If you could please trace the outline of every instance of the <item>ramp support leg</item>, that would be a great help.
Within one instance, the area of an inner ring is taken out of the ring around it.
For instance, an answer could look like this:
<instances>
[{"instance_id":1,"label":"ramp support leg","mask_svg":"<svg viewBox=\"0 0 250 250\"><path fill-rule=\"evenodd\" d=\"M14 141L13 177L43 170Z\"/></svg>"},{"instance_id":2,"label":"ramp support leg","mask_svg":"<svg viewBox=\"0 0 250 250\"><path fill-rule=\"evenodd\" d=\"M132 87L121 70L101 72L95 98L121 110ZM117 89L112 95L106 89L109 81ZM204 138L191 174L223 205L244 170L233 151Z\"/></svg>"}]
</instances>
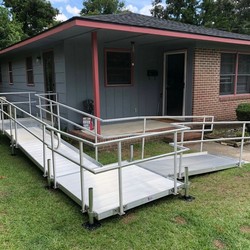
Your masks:
<instances>
[{"instance_id":1,"label":"ramp support leg","mask_svg":"<svg viewBox=\"0 0 250 250\"><path fill-rule=\"evenodd\" d=\"M188 167L185 167L184 177L185 179L185 184L184 182L185 188L185 192L183 197L182 195L182 199L186 200L184 201L188 201L190 202L196 198L189 195L189 178Z\"/></svg>"},{"instance_id":2,"label":"ramp support leg","mask_svg":"<svg viewBox=\"0 0 250 250\"><path fill-rule=\"evenodd\" d=\"M14 156L15 156L15 148L14 137L15 136L11 135L11 155Z\"/></svg>"},{"instance_id":3,"label":"ramp support leg","mask_svg":"<svg viewBox=\"0 0 250 250\"><path fill-rule=\"evenodd\" d=\"M48 188L51 188L51 159L48 159L47 162L48 171L47 178L48 184Z\"/></svg>"},{"instance_id":4,"label":"ramp support leg","mask_svg":"<svg viewBox=\"0 0 250 250\"><path fill-rule=\"evenodd\" d=\"M95 220L94 216L93 205L93 189L91 186L88 190L89 196L89 200L88 217L88 222L84 224L85 228L89 230L94 230L99 227L100 227L100 223L99 222Z\"/></svg>"},{"instance_id":5,"label":"ramp support leg","mask_svg":"<svg viewBox=\"0 0 250 250\"><path fill-rule=\"evenodd\" d=\"M134 146L132 143L130 146L130 161L131 163L134 159Z\"/></svg>"}]
</instances>

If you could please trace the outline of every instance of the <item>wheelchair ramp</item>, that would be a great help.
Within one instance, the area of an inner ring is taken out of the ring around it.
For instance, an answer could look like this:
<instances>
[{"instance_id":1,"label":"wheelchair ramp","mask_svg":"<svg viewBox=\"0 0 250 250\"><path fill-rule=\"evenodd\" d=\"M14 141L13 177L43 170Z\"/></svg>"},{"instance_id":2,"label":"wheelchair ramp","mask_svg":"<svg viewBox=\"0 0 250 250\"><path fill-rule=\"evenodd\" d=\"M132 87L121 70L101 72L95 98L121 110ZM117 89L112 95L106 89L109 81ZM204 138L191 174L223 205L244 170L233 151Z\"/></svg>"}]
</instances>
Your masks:
<instances>
[{"instance_id":1,"label":"wheelchair ramp","mask_svg":"<svg viewBox=\"0 0 250 250\"><path fill-rule=\"evenodd\" d=\"M234 167L237 167L239 163L239 159L229 157L210 154L206 152L199 153L185 154L182 157L182 164L183 168L181 170L181 176L184 177L184 167L188 167L190 176L212 172L226 169ZM145 162L138 165L145 169L147 169L162 176L171 176L175 173L173 171L174 157L165 157L160 159ZM180 158L178 155L177 159L177 163L179 166ZM179 171L178 174L180 177Z\"/></svg>"},{"instance_id":2,"label":"wheelchair ramp","mask_svg":"<svg viewBox=\"0 0 250 250\"><path fill-rule=\"evenodd\" d=\"M136 165L132 165L122 169L122 182L124 211L174 193L174 182L171 178L165 177ZM88 190L91 186L94 191L94 196L93 207L96 219L100 220L119 213L119 192L118 169L102 173L94 174L88 171L84 171L84 197L85 203L88 207ZM61 139L61 144L58 151L63 155L55 153L55 169L57 185L62 191L80 205L82 204L81 195L81 182L79 162L79 150ZM39 126L30 119L18 119L29 131L17 125L17 146L44 172L43 151L43 144L41 140L43 133L41 126ZM100 165L93 159L85 155L83 161L89 169L100 168ZM9 137L11 137L9 126L9 120L4 121L5 134ZM52 159L52 153L50 149L46 147L46 159ZM50 135L46 130L45 137L45 142L50 146ZM183 183L177 181L177 188L181 188ZM65 156L71 159L71 160L66 159ZM52 168L52 178L54 172ZM57 139L55 136L55 145ZM71 161L74 160L77 164ZM13 135L15 140L15 133ZM112 164L116 166L118 164Z\"/></svg>"}]
</instances>

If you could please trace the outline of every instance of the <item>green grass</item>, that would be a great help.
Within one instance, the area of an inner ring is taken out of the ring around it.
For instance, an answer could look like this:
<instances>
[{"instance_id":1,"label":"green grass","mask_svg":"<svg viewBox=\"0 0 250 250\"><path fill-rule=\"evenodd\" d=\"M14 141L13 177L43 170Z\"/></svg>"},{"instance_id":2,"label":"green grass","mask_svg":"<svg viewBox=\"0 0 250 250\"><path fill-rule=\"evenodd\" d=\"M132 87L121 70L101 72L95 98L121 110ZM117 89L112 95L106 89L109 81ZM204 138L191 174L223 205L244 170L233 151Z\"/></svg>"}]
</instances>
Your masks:
<instances>
[{"instance_id":1,"label":"green grass","mask_svg":"<svg viewBox=\"0 0 250 250\"><path fill-rule=\"evenodd\" d=\"M150 141L145 143L145 147L144 156L146 158L152 156L156 156L156 155L168 153L173 152L173 147L169 145L169 143L162 141ZM108 164L118 162L118 157L117 146L116 149L108 149L102 150L99 154L99 161L103 164ZM127 143L127 145L122 145L122 160L129 160L130 158L130 147ZM139 159L141 159L141 144L137 143L138 144L134 144L134 160ZM83 150L86 153L92 157L95 157L95 154L94 149L87 146L85 146Z\"/></svg>"},{"instance_id":2,"label":"green grass","mask_svg":"<svg viewBox=\"0 0 250 250\"><path fill-rule=\"evenodd\" d=\"M18 150L16 156L10 156L9 140L0 135L0 249L44 249L151 249L165 249L182 250L195 249L199 250L208 249L240 249L245 250L250 249L250 165L196 177L190 179L192 183L190 193L197 198L192 202L187 203L174 196L164 198L144 206L131 210L124 217L115 216L102 221L102 226L95 231L88 231L82 227L82 223L87 222L87 216L80 213L80 207L58 190L51 190L45 189L46 181L42 176L41 171Z\"/></svg>"}]
</instances>

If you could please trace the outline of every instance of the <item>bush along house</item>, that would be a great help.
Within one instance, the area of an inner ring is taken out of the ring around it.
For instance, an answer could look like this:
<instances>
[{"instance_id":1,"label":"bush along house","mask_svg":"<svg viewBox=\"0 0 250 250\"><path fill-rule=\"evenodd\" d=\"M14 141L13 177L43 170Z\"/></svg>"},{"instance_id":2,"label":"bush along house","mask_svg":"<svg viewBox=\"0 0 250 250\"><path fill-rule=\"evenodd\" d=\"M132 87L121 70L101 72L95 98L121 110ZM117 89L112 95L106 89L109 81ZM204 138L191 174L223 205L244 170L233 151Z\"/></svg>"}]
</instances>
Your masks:
<instances>
[{"instance_id":1,"label":"bush along house","mask_svg":"<svg viewBox=\"0 0 250 250\"><path fill-rule=\"evenodd\" d=\"M0 92L23 91L45 92L50 91L58 93L61 102L81 110L84 102L94 102L94 115L103 118L113 118L146 115L214 115L216 120L236 120L235 110L239 103L250 102L250 36L190 25L132 13L117 14L79 17L75 17L35 36L22 41L0 51ZM79 122L82 117L70 117L74 114L67 113L68 118Z\"/></svg>"}]
</instances>

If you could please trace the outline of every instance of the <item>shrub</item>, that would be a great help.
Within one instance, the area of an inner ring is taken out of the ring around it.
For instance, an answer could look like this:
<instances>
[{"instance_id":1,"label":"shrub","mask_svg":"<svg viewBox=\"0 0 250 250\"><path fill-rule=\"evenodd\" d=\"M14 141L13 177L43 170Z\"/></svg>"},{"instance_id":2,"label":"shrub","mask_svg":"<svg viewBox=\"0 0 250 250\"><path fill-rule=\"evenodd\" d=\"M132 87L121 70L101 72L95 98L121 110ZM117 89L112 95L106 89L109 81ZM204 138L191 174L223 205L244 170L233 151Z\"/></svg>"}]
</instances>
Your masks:
<instances>
[{"instance_id":1,"label":"shrub","mask_svg":"<svg viewBox=\"0 0 250 250\"><path fill-rule=\"evenodd\" d=\"M237 120L242 121L250 121L250 103L242 103L241 105L240 103L236 109L236 112ZM250 131L250 124L247 124L247 129L249 133Z\"/></svg>"}]
</instances>

